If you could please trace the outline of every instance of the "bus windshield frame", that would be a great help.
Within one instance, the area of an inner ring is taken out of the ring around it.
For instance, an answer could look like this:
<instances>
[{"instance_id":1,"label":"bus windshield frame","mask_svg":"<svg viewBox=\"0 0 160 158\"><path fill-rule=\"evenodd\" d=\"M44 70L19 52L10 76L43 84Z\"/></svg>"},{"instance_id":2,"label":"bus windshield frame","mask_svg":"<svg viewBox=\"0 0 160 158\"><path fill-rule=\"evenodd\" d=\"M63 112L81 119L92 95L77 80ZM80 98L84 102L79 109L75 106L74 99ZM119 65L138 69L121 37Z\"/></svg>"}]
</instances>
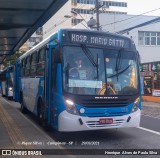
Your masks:
<instances>
[{"instance_id":1,"label":"bus windshield frame","mask_svg":"<svg viewBox=\"0 0 160 158\"><path fill-rule=\"evenodd\" d=\"M125 49L118 49L98 47L79 45L64 45L62 48L62 56L63 81L63 88L64 92L74 95L81 95L86 96L90 95L99 96L111 96L138 95L140 92L138 65L139 65L138 60L137 52L135 50ZM82 62L84 65L83 67Z\"/></svg>"}]
</instances>

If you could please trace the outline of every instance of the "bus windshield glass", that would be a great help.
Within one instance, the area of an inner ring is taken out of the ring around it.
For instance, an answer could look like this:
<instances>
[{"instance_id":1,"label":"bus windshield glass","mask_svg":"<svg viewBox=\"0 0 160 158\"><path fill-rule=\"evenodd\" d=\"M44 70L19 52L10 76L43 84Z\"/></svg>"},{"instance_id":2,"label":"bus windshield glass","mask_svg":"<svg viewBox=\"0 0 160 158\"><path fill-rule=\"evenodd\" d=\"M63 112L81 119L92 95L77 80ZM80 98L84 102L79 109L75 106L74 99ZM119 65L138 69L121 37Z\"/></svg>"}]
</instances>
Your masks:
<instances>
[{"instance_id":1,"label":"bus windshield glass","mask_svg":"<svg viewBox=\"0 0 160 158\"><path fill-rule=\"evenodd\" d=\"M135 52L120 50L114 50L95 48L88 47L84 45L78 46L63 46L63 80L64 90L69 93L75 94L86 95L133 95L139 92L138 88L139 86L138 82L137 59L137 55Z\"/></svg>"}]
</instances>

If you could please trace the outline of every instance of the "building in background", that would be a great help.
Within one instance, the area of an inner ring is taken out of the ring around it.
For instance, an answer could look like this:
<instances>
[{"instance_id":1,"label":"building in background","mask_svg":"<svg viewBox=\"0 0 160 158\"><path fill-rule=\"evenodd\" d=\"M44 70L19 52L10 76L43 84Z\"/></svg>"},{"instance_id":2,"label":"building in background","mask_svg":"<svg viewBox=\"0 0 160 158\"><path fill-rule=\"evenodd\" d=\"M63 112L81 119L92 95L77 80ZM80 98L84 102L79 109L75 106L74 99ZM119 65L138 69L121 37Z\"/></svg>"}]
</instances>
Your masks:
<instances>
[{"instance_id":1,"label":"building in background","mask_svg":"<svg viewBox=\"0 0 160 158\"><path fill-rule=\"evenodd\" d=\"M0 70L3 70L8 64L9 66L11 62L11 64L15 62L16 62L16 58L17 58L26 52L34 46L36 45L43 40L43 34L42 27L40 27L35 31L37 32L34 32L30 38L19 48L19 51L18 51L14 54L11 56L7 56L4 61L3 64L0 65Z\"/></svg>"},{"instance_id":2,"label":"building in background","mask_svg":"<svg viewBox=\"0 0 160 158\"><path fill-rule=\"evenodd\" d=\"M43 40L43 29L44 28L40 27L35 31L37 32L33 32L35 33L29 38L28 43L29 49L30 49L34 46L36 45Z\"/></svg>"},{"instance_id":3,"label":"building in background","mask_svg":"<svg viewBox=\"0 0 160 158\"><path fill-rule=\"evenodd\" d=\"M56 31L61 28L70 28L74 27L79 23L80 23L86 19L90 19L95 12L94 7L95 9L96 0L68 0L68 2L45 24L44 23L43 30L43 37L45 38L49 36L52 33ZM126 0L98 0L99 2L100 9L99 10L100 13L104 13L113 14L111 13L118 14L127 14L127 4ZM85 26L87 25L85 21L84 27Z\"/></svg>"},{"instance_id":4,"label":"building in background","mask_svg":"<svg viewBox=\"0 0 160 158\"><path fill-rule=\"evenodd\" d=\"M143 78L143 87L142 85L143 89L143 94L148 96L152 95L153 96L160 96L160 61L156 61L158 62L153 62L145 63L141 64L140 70L141 72L141 74Z\"/></svg>"},{"instance_id":5,"label":"building in background","mask_svg":"<svg viewBox=\"0 0 160 158\"><path fill-rule=\"evenodd\" d=\"M35 31L37 32L34 32L30 38L20 47L19 51L23 53L27 51L32 48L32 47L36 45L43 40L43 29L44 28L40 27Z\"/></svg>"}]
</instances>

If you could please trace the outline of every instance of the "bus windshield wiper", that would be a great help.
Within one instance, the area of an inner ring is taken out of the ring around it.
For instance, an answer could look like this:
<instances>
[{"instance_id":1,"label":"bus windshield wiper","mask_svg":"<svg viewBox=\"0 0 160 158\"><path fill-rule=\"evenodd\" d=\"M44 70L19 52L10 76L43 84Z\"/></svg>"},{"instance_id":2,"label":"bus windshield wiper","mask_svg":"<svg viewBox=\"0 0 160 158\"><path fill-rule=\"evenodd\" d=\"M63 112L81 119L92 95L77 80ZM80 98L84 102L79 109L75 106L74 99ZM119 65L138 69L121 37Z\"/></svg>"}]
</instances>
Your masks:
<instances>
[{"instance_id":1,"label":"bus windshield wiper","mask_svg":"<svg viewBox=\"0 0 160 158\"><path fill-rule=\"evenodd\" d=\"M121 56L121 52L125 49L122 48L120 50L119 48L118 54L116 59L116 63L115 70L116 74L115 74L117 77L117 82L118 80L118 76L119 72L118 72L120 69Z\"/></svg>"},{"instance_id":2,"label":"bus windshield wiper","mask_svg":"<svg viewBox=\"0 0 160 158\"><path fill-rule=\"evenodd\" d=\"M119 75L126 71L131 65L129 65L121 71L116 73L117 74L110 75L112 76L108 76L106 77L111 78Z\"/></svg>"},{"instance_id":3,"label":"bus windshield wiper","mask_svg":"<svg viewBox=\"0 0 160 158\"><path fill-rule=\"evenodd\" d=\"M98 80L99 76L98 63L98 53L97 55L97 59L95 62L94 57L91 52L86 46L85 44L81 44L81 47L84 53L87 57L94 67L96 67L97 73L96 79Z\"/></svg>"},{"instance_id":4,"label":"bus windshield wiper","mask_svg":"<svg viewBox=\"0 0 160 158\"><path fill-rule=\"evenodd\" d=\"M98 67L98 59L97 62L94 60L94 57L90 51L86 46L85 44L81 44L81 47L83 51L87 57L94 67Z\"/></svg>"}]
</instances>

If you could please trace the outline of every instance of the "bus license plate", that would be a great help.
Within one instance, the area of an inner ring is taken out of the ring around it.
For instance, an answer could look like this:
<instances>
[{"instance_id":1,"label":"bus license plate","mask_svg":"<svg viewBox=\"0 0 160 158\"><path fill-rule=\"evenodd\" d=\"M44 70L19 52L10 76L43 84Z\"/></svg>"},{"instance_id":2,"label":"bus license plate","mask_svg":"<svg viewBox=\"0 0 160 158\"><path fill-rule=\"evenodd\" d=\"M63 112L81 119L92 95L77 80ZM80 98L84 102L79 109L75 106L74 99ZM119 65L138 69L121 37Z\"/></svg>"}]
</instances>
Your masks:
<instances>
[{"instance_id":1,"label":"bus license plate","mask_svg":"<svg viewBox=\"0 0 160 158\"><path fill-rule=\"evenodd\" d=\"M99 124L112 124L113 122L113 118L103 118L99 120Z\"/></svg>"}]
</instances>

